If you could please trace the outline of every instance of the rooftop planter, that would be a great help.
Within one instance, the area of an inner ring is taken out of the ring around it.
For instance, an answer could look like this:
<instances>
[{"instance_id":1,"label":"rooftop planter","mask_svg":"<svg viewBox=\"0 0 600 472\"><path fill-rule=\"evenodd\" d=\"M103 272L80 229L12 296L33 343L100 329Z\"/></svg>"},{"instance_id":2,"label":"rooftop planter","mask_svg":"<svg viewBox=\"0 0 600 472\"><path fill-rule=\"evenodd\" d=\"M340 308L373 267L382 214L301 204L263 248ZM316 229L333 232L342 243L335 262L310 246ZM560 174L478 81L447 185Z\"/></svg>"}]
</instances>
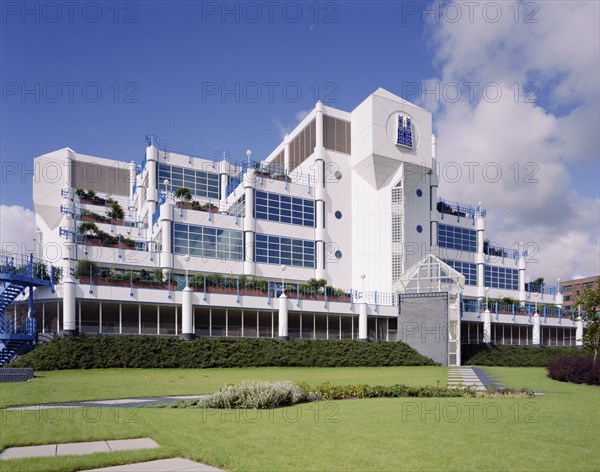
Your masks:
<instances>
[{"instance_id":1,"label":"rooftop planter","mask_svg":"<svg viewBox=\"0 0 600 472\"><path fill-rule=\"evenodd\" d=\"M503 257L507 257L507 253L506 252L503 248L499 247L493 246L490 244L489 240L484 240L483 249L484 254L486 254L492 256Z\"/></svg>"},{"instance_id":2,"label":"rooftop planter","mask_svg":"<svg viewBox=\"0 0 600 472\"><path fill-rule=\"evenodd\" d=\"M94 190L86 191L82 189L78 189L74 192L79 198L81 204L85 204L103 206L111 205L117 202L111 198L105 198L97 196Z\"/></svg>"},{"instance_id":3,"label":"rooftop planter","mask_svg":"<svg viewBox=\"0 0 600 472\"><path fill-rule=\"evenodd\" d=\"M175 203L177 208L192 210L204 211L212 213L218 213L219 209L218 206L209 203L201 204L198 202L194 201L190 192L189 189L183 187L176 190L174 196L179 200Z\"/></svg>"},{"instance_id":4,"label":"rooftop planter","mask_svg":"<svg viewBox=\"0 0 600 472\"><path fill-rule=\"evenodd\" d=\"M113 236L99 229L94 222L83 222L78 227L78 232L83 236L85 245L95 246L112 247L123 249L135 249L135 241L129 238L125 238L118 236Z\"/></svg>"},{"instance_id":5,"label":"rooftop planter","mask_svg":"<svg viewBox=\"0 0 600 472\"><path fill-rule=\"evenodd\" d=\"M454 209L454 207L444 202L438 202L437 205L437 211L446 214L453 215L461 217L466 218L466 213L458 211L459 210Z\"/></svg>"},{"instance_id":6,"label":"rooftop planter","mask_svg":"<svg viewBox=\"0 0 600 472\"><path fill-rule=\"evenodd\" d=\"M250 279L244 276L240 276L238 283L238 278L230 277L225 277L218 274L213 274L209 275L205 278L203 274L198 274L190 278L189 283L191 289L196 292L216 293L237 295L239 290L239 296L259 296L264 297L269 295L269 287L272 295L276 285L279 292L282 287L275 282L270 282L263 279ZM350 303L351 299L350 294L344 291L326 285L324 278L319 280L311 279L306 283L302 284L285 284L285 291L289 298L294 299L322 301L326 298L330 301L343 302ZM324 294L326 289L327 295Z\"/></svg>"}]
</instances>

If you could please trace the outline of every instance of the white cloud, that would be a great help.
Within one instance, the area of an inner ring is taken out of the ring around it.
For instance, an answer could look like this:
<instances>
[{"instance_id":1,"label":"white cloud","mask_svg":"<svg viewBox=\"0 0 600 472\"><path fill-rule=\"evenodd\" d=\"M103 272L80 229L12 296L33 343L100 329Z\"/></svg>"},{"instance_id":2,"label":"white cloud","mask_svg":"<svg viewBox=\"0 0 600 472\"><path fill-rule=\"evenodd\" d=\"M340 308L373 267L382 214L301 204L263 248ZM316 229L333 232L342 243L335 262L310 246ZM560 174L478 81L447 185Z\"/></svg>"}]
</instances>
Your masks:
<instances>
[{"instance_id":1,"label":"white cloud","mask_svg":"<svg viewBox=\"0 0 600 472\"><path fill-rule=\"evenodd\" d=\"M10 206L4 205L0 205L0 243L2 251L23 253L34 251L35 247L34 239L35 235L35 214L32 210L16 205Z\"/></svg>"},{"instance_id":2,"label":"white cloud","mask_svg":"<svg viewBox=\"0 0 600 472\"><path fill-rule=\"evenodd\" d=\"M589 33L598 31L599 4L595 2L538 2L537 23L515 22L511 12L504 8L502 20L496 23L485 22L480 18L470 24L467 17L455 24L444 20L431 29L432 41L436 49L435 61L439 69L440 100L429 94L427 107L435 113L434 122L438 130L438 158L440 169L440 195L451 200L475 203L482 200L488 211L486 232L492 240L509 247L519 241L532 242L530 250L539 249L528 267L527 278L543 276L548 280L600 273L599 234L600 200L581 197L569 176L569 165L577 161L597 162L599 154L599 46L597 40L590 40ZM472 101L465 86L467 82L474 82L479 93L485 84L494 84L488 91L502 90L501 99L476 95ZM454 104L444 93L444 87L451 83L459 83L463 91L462 99ZM538 102L526 100L522 88L528 82L534 83ZM463 171L460 179L455 178L457 167ZM469 177L469 167L475 170Z\"/></svg>"},{"instance_id":3,"label":"white cloud","mask_svg":"<svg viewBox=\"0 0 600 472\"><path fill-rule=\"evenodd\" d=\"M301 110L295 113L295 122L285 125L278 119L274 119L273 122L279 134L281 139L282 139L294 129L313 109L307 110Z\"/></svg>"}]
</instances>

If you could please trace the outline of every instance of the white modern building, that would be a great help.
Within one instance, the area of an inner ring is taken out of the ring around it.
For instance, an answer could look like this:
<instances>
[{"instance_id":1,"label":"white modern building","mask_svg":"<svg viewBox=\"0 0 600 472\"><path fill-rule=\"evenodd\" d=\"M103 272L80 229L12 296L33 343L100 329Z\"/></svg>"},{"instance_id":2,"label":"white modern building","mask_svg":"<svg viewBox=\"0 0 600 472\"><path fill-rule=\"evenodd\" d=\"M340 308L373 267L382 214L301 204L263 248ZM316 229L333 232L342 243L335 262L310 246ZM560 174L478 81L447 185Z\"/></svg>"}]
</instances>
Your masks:
<instances>
[{"instance_id":1,"label":"white modern building","mask_svg":"<svg viewBox=\"0 0 600 472\"><path fill-rule=\"evenodd\" d=\"M268 156L240 156L168 142L156 136L147 136L144 158L129 163L83 154L67 147L35 158L34 200L37 230L37 257L58 266L61 274L51 285L32 288L32 305L25 303L27 293L19 295L3 317L36 317L38 332L212 336L402 340L444 364L460 365L460 344L484 342L543 345L576 345L584 325L561 313L562 297L555 287L526 285L526 253L522 247L503 248L485 240L485 210L480 206L447 201L438 194L437 153L431 113L381 88L349 112L318 104ZM489 303L485 300L511 297L515 303ZM307 284L308 279L325 279L327 287L315 282Z\"/></svg>"}]
</instances>

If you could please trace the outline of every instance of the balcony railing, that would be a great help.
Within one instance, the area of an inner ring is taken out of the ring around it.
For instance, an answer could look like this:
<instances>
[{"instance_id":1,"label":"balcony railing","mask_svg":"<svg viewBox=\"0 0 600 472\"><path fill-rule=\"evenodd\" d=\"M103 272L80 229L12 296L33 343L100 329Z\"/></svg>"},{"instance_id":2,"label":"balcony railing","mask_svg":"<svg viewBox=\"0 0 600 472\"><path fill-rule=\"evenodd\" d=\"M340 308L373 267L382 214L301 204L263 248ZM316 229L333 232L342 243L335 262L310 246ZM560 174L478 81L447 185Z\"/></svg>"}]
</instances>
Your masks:
<instances>
[{"instance_id":1,"label":"balcony railing","mask_svg":"<svg viewBox=\"0 0 600 472\"><path fill-rule=\"evenodd\" d=\"M175 142L170 140L162 139L155 135L146 135L146 146L154 146L161 151L183 155L185 156L199 158L219 162L224 160L232 164L244 162L244 158L234 154L227 150L217 150L189 145Z\"/></svg>"},{"instance_id":2,"label":"balcony railing","mask_svg":"<svg viewBox=\"0 0 600 472\"><path fill-rule=\"evenodd\" d=\"M540 316L563 319L571 319L579 315L575 310L570 310L555 306L541 304L537 306L533 304L504 304L491 301L487 303L491 314L496 317L500 314L520 315L532 316L537 311ZM473 299L464 299L462 305L463 312L477 313L479 315L484 312L486 308L486 304Z\"/></svg>"},{"instance_id":3,"label":"balcony railing","mask_svg":"<svg viewBox=\"0 0 600 472\"><path fill-rule=\"evenodd\" d=\"M442 219L444 214L448 214L456 216L460 219L460 217L467 218L474 220L476 218L485 218L487 213L478 204L477 206L446 200L438 196L437 207L437 211L442 213Z\"/></svg>"},{"instance_id":4,"label":"balcony railing","mask_svg":"<svg viewBox=\"0 0 600 472\"><path fill-rule=\"evenodd\" d=\"M189 286L195 292L203 293L205 299L207 294L215 293L235 295L238 299L243 296L251 296L267 298L267 305L271 304L271 299L280 297L284 288L287 297L298 305L301 300L310 300L323 302L325 307L330 302L346 303L350 305L365 300L369 305L382 306L397 306L398 298L397 294L373 291L365 292L337 289L329 286L316 288L300 284L287 283L283 285L274 281L262 280L251 280L244 277L222 277L217 274L190 277ZM129 287L133 296L133 289L149 289L168 290L170 299L172 291L181 291L185 286L185 277L179 274L173 276L169 273L165 281L158 272L132 272L115 274L105 269L96 269L91 267L88 272L77 274L81 284L89 285L89 290L92 294L95 286L106 286Z\"/></svg>"}]
</instances>

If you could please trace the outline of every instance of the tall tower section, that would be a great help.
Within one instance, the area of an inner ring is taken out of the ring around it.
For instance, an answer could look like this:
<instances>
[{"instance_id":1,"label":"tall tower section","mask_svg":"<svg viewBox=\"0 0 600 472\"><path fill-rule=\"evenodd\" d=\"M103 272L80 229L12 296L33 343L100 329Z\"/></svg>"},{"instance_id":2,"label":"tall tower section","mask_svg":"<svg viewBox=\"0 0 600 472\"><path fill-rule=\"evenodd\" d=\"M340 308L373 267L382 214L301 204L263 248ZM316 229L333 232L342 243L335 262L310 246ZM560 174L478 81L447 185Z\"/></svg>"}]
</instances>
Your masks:
<instances>
[{"instance_id":1,"label":"tall tower section","mask_svg":"<svg viewBox=\"0 0 600 472\"><path fill-rule=\"evenodd\" d=\"M432 150L432 120L431 113L381 88L371 95L351 112L352 217L352 238L353 254L352 284L356 287L362 287L361 275L365 275L365 290L376 287L380 290L393 291L395 284L404 271L430 251L430 193L433 163Z\"/></svg>"}]
</instances>

